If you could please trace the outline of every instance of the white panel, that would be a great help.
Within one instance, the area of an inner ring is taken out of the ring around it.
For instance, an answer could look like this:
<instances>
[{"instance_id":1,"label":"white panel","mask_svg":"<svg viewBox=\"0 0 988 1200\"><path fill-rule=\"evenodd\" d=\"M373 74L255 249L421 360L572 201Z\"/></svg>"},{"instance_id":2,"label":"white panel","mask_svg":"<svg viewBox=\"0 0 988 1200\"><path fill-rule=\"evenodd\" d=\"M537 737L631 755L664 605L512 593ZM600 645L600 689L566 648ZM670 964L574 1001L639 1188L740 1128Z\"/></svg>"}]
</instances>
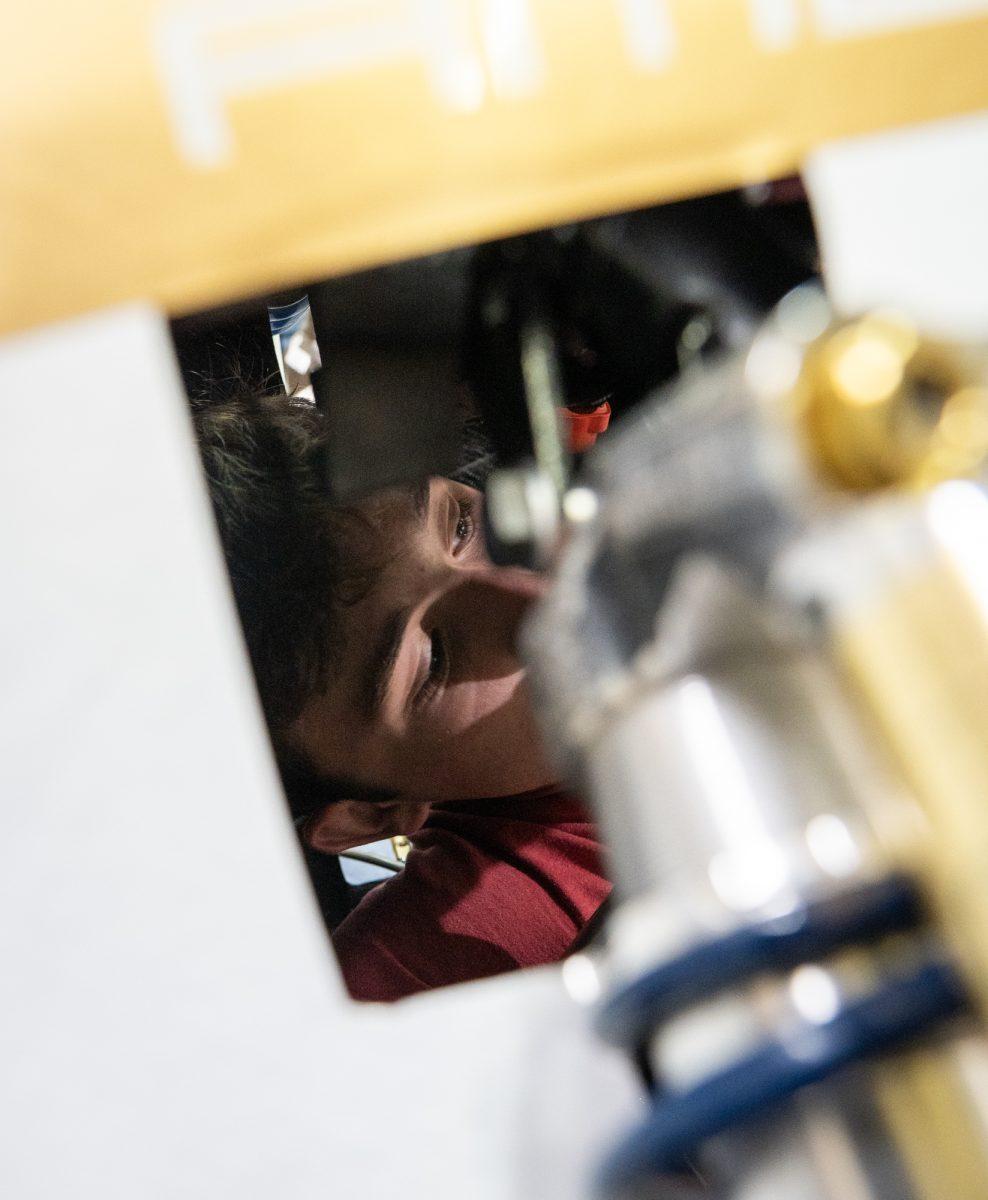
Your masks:
<instances>
[{"instance_id":1,"label":"white panel","mask_svg":"<svg viewBox=\"0 0 988 1200\"><path fill-rule=\"evenodd\" d=\"M0 629L0 880L4 913L0 934L0 1054L4 1108L3 1195L144 1196L180 1169L194 1178L208 1136L212 1155L231 1156L254 1126L274 1123L286 1097L278 1095L302 1031L345 1002L306 885L281 802L214 539L190 427L163 321L148 311L130 310L10 341L0 356L0 500L4 583ZM81 1188L77 1172L98 1162L100 1170ZM246 1085L260 1075L271 1083L268 1094Z\"/></svg>"},{"instance_id":2,"label":"white panel","mask_svg":"<svg viewBox=\"0 0 988 1200\"><path fill-rule=\"evenodd\" d=\"M355 1006L343 997L285 817L236 627L163 320L133 308L0 344L0 551L4 581L0 630L0 1064L0 1195L16 1200L323 1200L330 1196L443 1200L562 1200L579 1195L601 1141L634 1101L628 1069L589 1037L584 1014L568 1001L553 970L462 988L388 1009Z\"/></svg>"},{"instance_id":3,"label":"white panel","mask_svg":"<svg viewBox=\"0 0 988 1200\"><path fill-rule=\"evenodd\" d=\"M822 247L827 290L838 309L853 314L877 305L893 305L913 314L930 332L962 339L984 339L988 332L988 115L982 114L827 145L812 154L804 168Z\"/></svg>"}]
</instances>

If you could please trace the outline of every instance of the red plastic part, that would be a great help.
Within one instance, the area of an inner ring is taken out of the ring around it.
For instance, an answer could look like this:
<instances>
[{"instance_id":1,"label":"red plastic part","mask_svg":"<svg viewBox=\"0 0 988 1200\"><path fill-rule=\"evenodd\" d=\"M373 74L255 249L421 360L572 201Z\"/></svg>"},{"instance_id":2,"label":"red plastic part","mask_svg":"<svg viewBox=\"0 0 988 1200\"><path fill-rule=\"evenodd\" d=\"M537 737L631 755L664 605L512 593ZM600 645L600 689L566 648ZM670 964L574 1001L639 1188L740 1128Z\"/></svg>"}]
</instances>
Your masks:
<instances>
[{"instance_id":1,"label":"red plastic part","mask_svg":"<svg viewBox=\"0 0 988 1200\"><path fill-rule=\"evenodd\" d=\"M568 431L569 449L574 453L582 453L594 445L598 436L607 429L611 415L611 406L606 400L589 413L576 413L566 409L560 409Z\"/></svg>"}]
</instances>

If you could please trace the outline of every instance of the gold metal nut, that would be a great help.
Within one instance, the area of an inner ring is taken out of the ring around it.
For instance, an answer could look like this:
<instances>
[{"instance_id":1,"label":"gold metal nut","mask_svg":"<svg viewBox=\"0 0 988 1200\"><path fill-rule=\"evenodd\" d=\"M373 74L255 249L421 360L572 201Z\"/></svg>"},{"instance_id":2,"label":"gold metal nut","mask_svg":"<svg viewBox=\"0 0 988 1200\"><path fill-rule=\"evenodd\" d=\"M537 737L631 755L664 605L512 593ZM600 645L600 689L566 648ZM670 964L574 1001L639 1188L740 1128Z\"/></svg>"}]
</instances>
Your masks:
<instances>
[{"instance_id":1,"label":"gold metal nut","mask_svg":"<svg viewBox=\"0 0 988 1200\"><path fill-rule=\"evenodd\" d=\"M988 380L983 357L965 348L923 338L911 322L895 314L879 312L830 329L809 348L795 392L796 409L812 455L825 476L842 487L866 492L887 487L925 488L941 480L968 475L982 467L988 458Z\"/></svg>"}]
</instances>

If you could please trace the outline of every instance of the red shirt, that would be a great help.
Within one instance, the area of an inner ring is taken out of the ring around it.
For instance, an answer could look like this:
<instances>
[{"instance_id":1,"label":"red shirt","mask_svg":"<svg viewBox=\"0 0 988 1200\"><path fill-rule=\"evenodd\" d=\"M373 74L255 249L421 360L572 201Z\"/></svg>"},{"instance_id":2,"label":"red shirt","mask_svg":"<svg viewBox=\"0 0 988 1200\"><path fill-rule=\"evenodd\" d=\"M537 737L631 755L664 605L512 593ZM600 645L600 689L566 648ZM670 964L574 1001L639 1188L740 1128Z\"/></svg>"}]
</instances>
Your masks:
<instances>
[{"instance_id":1,"label":"red shirt","mask_svg":"<svg viewBox=\"0 0 988 1200\"><path fill-rule=\"evenodd\" d=\"M435 805L425 826L411 838L413 846L402 873L370 892L336 930L333 941L348 988L355 999L392 1000L423 990L561 959L611 890L602 868L600 838L584 807L572 797L548 789L518 796Z\"/></svg>"}]
</instances>

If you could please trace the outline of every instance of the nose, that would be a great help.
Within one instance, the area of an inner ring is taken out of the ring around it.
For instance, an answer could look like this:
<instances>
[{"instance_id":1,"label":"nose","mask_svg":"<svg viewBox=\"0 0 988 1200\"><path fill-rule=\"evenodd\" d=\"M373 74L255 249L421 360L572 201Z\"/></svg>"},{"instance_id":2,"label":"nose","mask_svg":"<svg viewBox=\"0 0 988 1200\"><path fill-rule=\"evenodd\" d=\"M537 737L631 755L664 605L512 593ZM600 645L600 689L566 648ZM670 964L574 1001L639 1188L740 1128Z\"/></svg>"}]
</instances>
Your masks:
<instances>
[{"instance_id":1,"label":"nose","mask_svg":"<svg viewBox=\"0 0 988 1200\"><path fill-rule=\"evenodd\" d=\"M461 568L456 571L445 598L445 606L452 623L459 632L462 644L469 648L474 667L486 674L488 670L509 671L518 669L516 646L518 629L525 614L548 590L548 580L536 573L520 568L504 568L485 564Z\"/></svg>"},{"instance_id":2,"label":"nose","mask_svg":"<svg viewBox=\"0 0 988 1200\"><path fill-rule=\"evenodd\" d=\"M500 567L489 564L466 568L466 572L473 577L471 582L505 597L512 597L527 607L547 594L549 587L549 578L536 572L517 567Z\"/></svg>"}]
</instances>

